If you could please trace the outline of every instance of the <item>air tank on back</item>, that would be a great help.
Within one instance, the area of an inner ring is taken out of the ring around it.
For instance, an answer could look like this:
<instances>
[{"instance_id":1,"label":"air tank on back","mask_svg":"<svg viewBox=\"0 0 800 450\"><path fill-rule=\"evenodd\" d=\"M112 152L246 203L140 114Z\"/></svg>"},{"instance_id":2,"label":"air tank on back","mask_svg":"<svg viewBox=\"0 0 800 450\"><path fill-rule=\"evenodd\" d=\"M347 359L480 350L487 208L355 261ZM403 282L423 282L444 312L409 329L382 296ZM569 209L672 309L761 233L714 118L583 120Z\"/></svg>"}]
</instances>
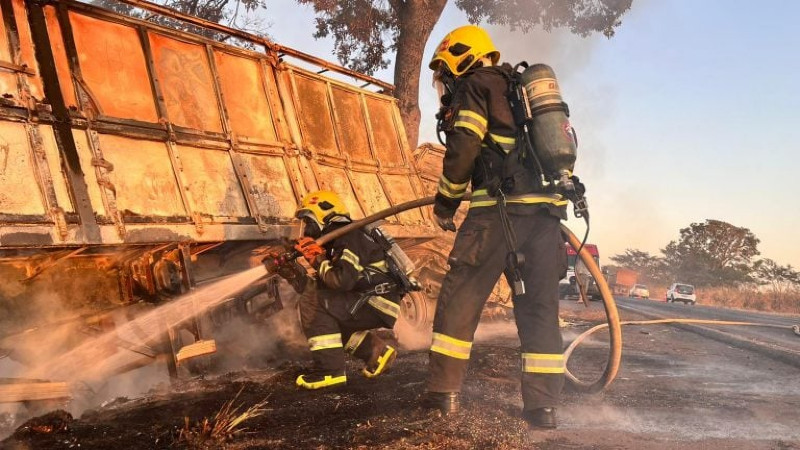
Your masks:
<instances>
[{"instance_id":1,"label":"air tank on back","mask_svg":"<svg viewBox=\"0 0 800 450\"><path fill-rule=\"evenodd\" d=\"M550 66L543 64L535 64L525 69L520 75L521 83L528 103L530 119L528 129L533 147L547 177L554 180L568 181L574 167L577 151L577 141L575 132L568 120L569 114L567 104L563 101L554 71Z\"/></svg>"}]
</instances>

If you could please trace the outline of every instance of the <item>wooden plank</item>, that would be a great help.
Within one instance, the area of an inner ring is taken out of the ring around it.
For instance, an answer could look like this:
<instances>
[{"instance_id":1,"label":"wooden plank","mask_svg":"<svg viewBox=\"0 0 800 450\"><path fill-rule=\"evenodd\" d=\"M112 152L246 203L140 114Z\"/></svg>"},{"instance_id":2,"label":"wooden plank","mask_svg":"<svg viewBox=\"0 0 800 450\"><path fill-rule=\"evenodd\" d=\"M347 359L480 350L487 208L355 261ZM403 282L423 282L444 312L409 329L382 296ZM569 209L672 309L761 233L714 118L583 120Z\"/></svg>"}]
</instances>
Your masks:
<instances>
[{"instance_id":1,"label":"wooden plank","mask_svg":"<svg viewBox=\"0 0 800 450\"><path fill-rule=\"evenodd\" d=\"M26 401L57 399L66 398L70 398L70 390L67 382L36 382L34 383L20 383L0 384L0 403L8 403Z\"/></svg>"},{"instance_id":2,"label":"wooden plank","mask_svg":"<svg viewBox=\"0 0 800 450\"><path fill-rule=\"evenodd\" d=\"M186 360L197 357L216 353L216 345L215 340L201 340L183 347L176 353L176 362L180 363Z\"/></svg>"}]
</instances>

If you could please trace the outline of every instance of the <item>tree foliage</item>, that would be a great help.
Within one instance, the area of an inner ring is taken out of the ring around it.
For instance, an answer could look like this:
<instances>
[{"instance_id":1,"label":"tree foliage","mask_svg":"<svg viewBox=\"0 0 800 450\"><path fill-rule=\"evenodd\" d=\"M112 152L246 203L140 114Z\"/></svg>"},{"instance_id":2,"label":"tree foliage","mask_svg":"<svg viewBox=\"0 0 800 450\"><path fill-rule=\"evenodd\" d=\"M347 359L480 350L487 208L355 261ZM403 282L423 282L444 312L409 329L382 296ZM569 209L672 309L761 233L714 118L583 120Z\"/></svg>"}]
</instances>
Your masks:
<instances>
[{"instance_id":1,"label":"tree foliage","mask_svg":"<svg viewBox=\"0 0 800 450\"><path fill-rule=\"evenodd\" d=\"M627 249L624 253L610 257L616 264L637 271L646 282L660 283L666 285L676 281L702 286L733 286L756 281L762 284L769 284L775 289L785 289L796 285L800 286L800 275L790 266L781 266L769 259L752 261L759 253L758 247L759 239L748 229L717 220L707 220L701 223L693 223L681 229L679 239L671 241L661 252L664 256L660 257L635 249Z\"/></svg>"},{"instance_id":2,"label":"tree foliage","mask_svg":"<svg viewBox=\"0 0 800 450\"><path fill-rule=\"evenodd\" d=\"M632 249L626 249L625 253L612 256L611 259L621 267L627 268L636 271L639 275L639 280L646 283L662 282L665 278L665 272L666 268L664 259L644 251Z\"/></svg>"},{"instance_id":3,"label":"tree foliage","mask_svg":"<svg viewBox=\"0 0 800 450\"><path fill-rule=\"evenodd\" d=\"M420 72L425 45L448 0L296 0L301 4L312 5L316 13L316 38L333 36L337 57L343 65L368 74L389 65L388 53L396 52L394 81L404 123L412 146L416 146L420 119L418 103ZM615 28L621 24L620 18L631 6L633 0L501 0L497 1L477 0L456 0L456 6L465 12L472 23L487 22L525 31L538 27L548 30L564 26L582 37L597 31L612 37Z\"/></svg>"},{"instance_id":4,"label":"tree foliage","mask_svg":"<svg viewBox=\"0 0 800 450\"><path fill-rule=\"evenodd\" d=\"M693 223L688 227L680 230L680 239L669 243L662 251L667 265L674 276L681 280L698 285L716 286L743 283L751 280L752 258L759 254L758 247L759 239L747 228L735 226L723 221L709 219L702 223Z\"/></svg>"},{"instance_id":5,"label":"tree foliage","mask_svg":"<svg viewBox=\"0 0 800 450\"><path fill-rule=\"evenodd\" d=\"M780 265L771 259L764 259L756 262L754 267L757 280L762 284L768 285L775 295L781 296L791 289L800 287L800 272L794 270L791 265Z\"/></svg>"}]
</instances>

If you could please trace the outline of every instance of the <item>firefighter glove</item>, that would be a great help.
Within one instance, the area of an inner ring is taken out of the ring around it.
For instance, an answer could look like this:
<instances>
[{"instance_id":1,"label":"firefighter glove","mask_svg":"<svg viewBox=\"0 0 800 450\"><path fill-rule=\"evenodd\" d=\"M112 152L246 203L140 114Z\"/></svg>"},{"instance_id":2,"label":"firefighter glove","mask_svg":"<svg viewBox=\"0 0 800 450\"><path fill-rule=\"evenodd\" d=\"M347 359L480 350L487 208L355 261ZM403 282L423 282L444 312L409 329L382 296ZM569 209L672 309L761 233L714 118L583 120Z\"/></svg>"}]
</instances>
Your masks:
<instances>
[{"instance_id":1,"label":"firefighter glove","mask_svg":"<svg viewBox=\"0 0 800 450\"><path fill-rule=\"evenodd\" d=\"M443 217L435 214L436 223L442 230L447 231L455 232L457 230L452 217Z\"/></svg>"},{"instance_id":2,"label":"firefighter glove","mask_svg":"<svg viewBox=\"0 0 800 450\"><path fill-rule=\"evenodd\" d=\"M453 221L453 217L459 205L460 200L448 198L439 193L436 194L433 210L436 222L439 227L445 231L449 231L456 232L456 227Z\"/></svg>"},{"instance_id":3,"label":"firefighter glove","mask_svg":"<svg viewBox=\"0 0 800 450\"><path fill-rule=\"evenodd\" d=\"M289 281L295 280L303 275L302 268L295 262L291 259L291 255L285 252L273 251L268 253L266 257L261 261L265 265L270 273L276 273L283 278Z\"/></svg>"},{"instance_id":4,"label":"firefighter glove","mask_svg":"<svg viewBox=\"0 0 800 450\"><path fill-rule=\"evenodd\" d=\"M298 240L294 246L294 249L301 253L308 263L316 266L318 257L319 257L325 254L325 250L311 237L303 237Z\"/></svg>"},{"instance_id":5,"label":"firefighter glove","mask_svg":"<svg viewBox=\"0 0 800 450\"><path fill-rule=\"evenodd\" d=\"M281 267L288 262L288 257L285 252L275 251L269 251L261 262L265 265L269 273L277 273Z\"/></svg>"}]
</instances>

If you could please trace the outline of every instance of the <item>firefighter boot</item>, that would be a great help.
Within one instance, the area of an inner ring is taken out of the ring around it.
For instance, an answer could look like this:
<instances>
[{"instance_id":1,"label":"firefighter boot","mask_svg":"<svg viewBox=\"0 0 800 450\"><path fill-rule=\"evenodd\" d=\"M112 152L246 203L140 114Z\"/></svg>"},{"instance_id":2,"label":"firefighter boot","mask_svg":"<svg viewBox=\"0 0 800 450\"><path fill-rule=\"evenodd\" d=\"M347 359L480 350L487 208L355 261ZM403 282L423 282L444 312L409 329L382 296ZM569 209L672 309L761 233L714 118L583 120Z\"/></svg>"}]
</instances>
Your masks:
<instances>
[{"instance_id":1,"label":"firefighter boot","mask_svg":"<svg viewBox=\"0 0 800 450\"><path fill-rule=\"evenodd\" d=\"M338 374L328 374L316 371L311 373L298 376L296 380L296 385L305 389L313 390L318 389L342 385L346 384L346 376L344 373Z\"/></svg>"},{"instance_id":2,"label":"firefighter boot","mask_svg":"<svg viewBox=\"0 0 800 450\"><path fill-rule=\"evenodd\" d=\"M375 357L370 359L366 366L362 370L363 375L368 378L374 378L389 370L389 369L393 364L397 355L395 348L387 344L383 346L383 350L377 353Z\"/></svg>"},{"instance_id":3,"label":"firefighter boot","mask_svg":"<svg viewBox=\"0 0 800 450\"><path fill-rule=\"evenodd\" d=\"M421 407L428 409L437 409L444 415L459 413L460 407L459 392L431 392L429 391L424 394L421 401Z\"/></svg>"},{"instance_id":4,"label":"firefighter boot","mask_svg":"<svg viewBox=\"0 0 800 450\"><path fill-rule=\"evenodd\" d=\"M523 410L522 415L523 419L533 428L550 429L555 429L557 425L556 422L556 410L552 407L544 407L530 410Z\"/></svg>"},{"instance_id":5,"label":"firefighter boot","mask_svg":"<svg viewBox=\"0 0 800 450\"><path fill-rule=\"evenodd\" d=\"M353 338L358 339L357 344L351 347L351 342L348 342L348 347L346 347L354 356L364 361L365 365L361 372L366 378L375 378L388 371L396 359L397 353L395 348L387 344L373 332L363 332L362 338L358 333L354 333Z\"/></svg>"}]
</instances>

